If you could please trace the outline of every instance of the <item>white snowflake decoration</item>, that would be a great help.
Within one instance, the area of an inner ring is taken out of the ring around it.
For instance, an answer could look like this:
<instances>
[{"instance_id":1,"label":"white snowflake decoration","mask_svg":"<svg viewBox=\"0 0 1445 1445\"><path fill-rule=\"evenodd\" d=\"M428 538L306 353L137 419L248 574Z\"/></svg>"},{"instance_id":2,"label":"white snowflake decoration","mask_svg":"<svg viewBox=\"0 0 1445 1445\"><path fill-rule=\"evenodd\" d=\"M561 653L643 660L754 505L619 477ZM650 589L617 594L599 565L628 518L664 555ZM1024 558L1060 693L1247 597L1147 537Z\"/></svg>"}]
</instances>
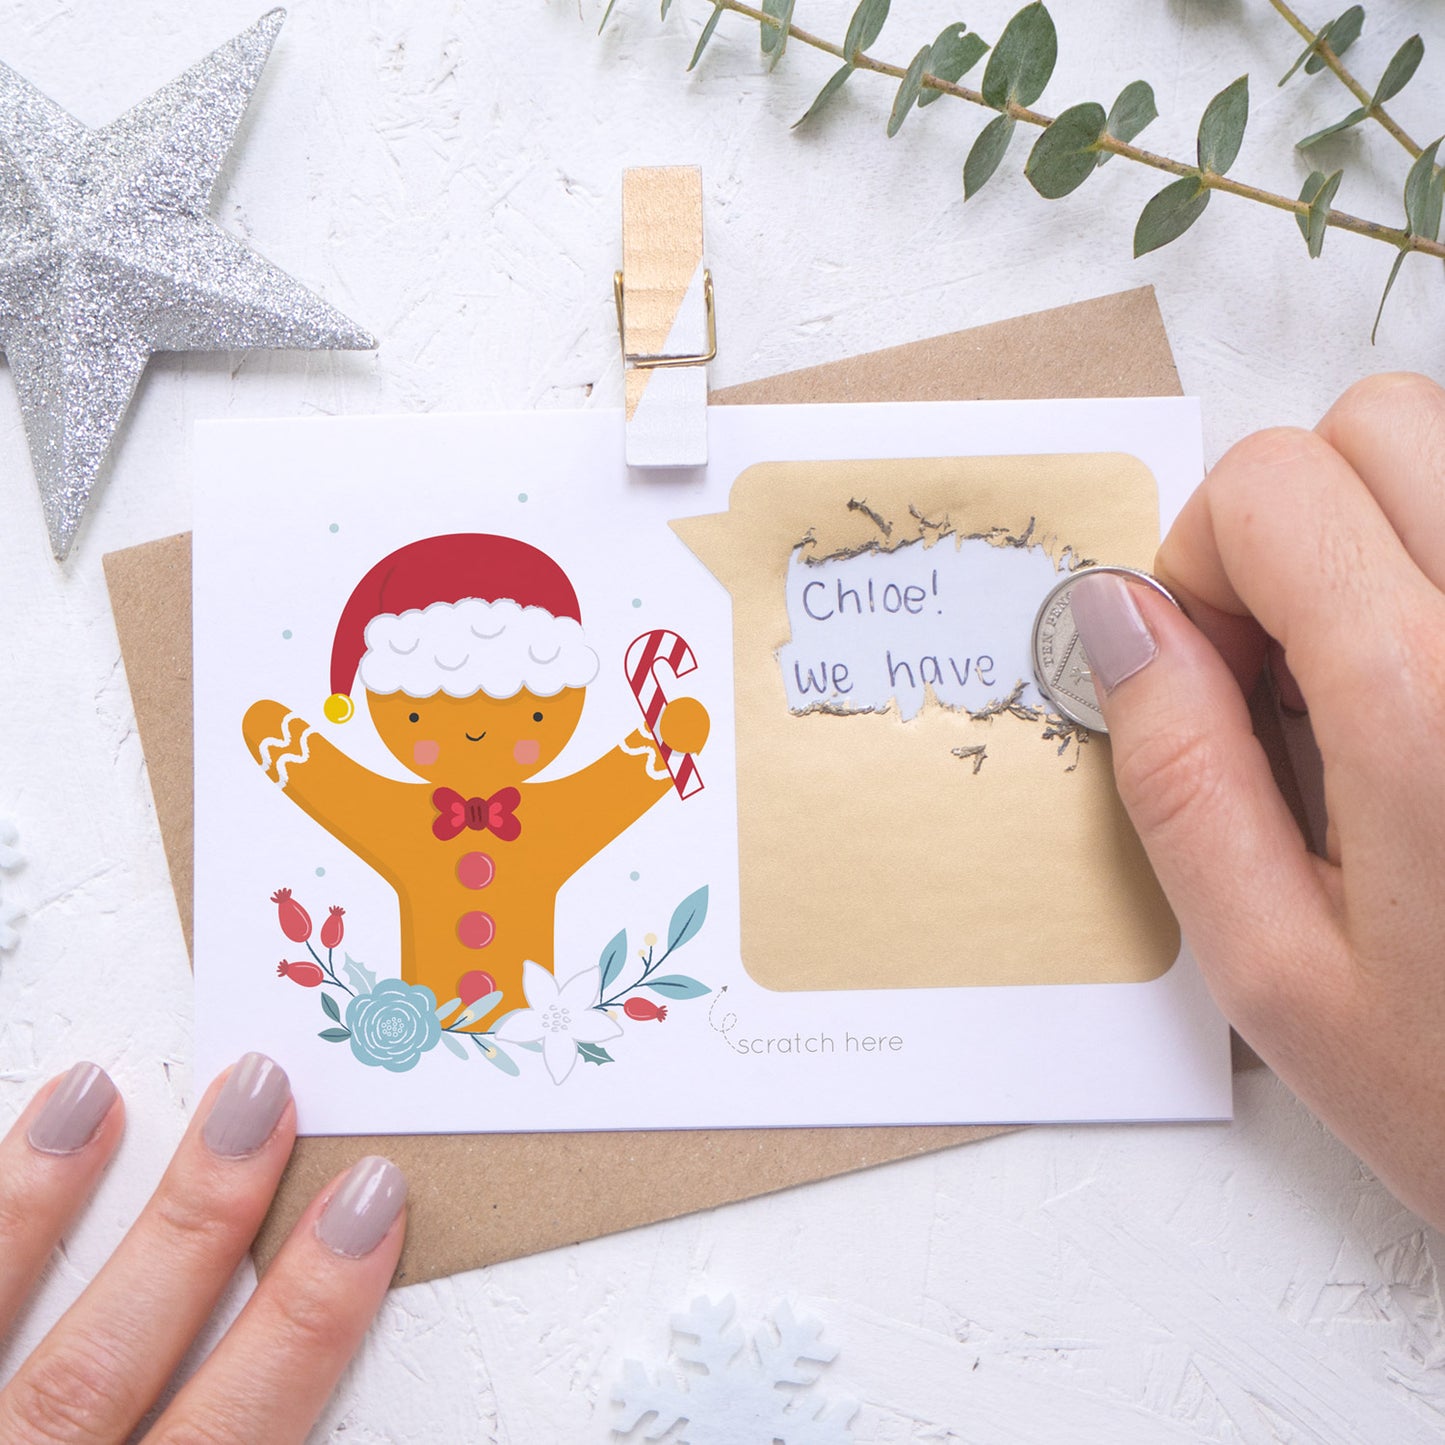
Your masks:
<instances>
[{"instance_id":1,"label":"white snowflake decoration","mask_svg":"<svg viewBox=\"0 0 1445 1445\"><path fill-rule=\"evenodd\" d=\"M23 855L18 848L18 830L11 820L0 816L0 870L10 871L20 867L24 860ZM17 906L7 903L0 896L0 951L9 951L19 943L19 934L13 925L23 917L23 911Z\"/></svg>"},{"instance_id":2,"label":"white snowflake decoration","mask_svg":"<svg viewBox=\"0 0 1445 1445\"><path fill-rule=\"evenodd\" d=\"M700 1296L685 1315L673 1316L672 1329L680 1338L672 1351L676 1359L702 1368L682 1375L664 1366L651 1375L638 1361L628 1360L613 1397L622 1414L613 1436L629 1435L648 1415L654 1417L639 1438L656 1442L684 1421L684 1429L669 1438L672 1445L854 1445L850 1424L860 1408L854 1400L830 1402L813 1391L823 1367L835 1358L837 1349L821 1343L822 1326L813 1319L796 1319L786 1302L773 1307L771 1328L763 1327L749 1340L733 1320L735 1305L731 1296L718 1303Z\"/></svg>"}]
</instances>

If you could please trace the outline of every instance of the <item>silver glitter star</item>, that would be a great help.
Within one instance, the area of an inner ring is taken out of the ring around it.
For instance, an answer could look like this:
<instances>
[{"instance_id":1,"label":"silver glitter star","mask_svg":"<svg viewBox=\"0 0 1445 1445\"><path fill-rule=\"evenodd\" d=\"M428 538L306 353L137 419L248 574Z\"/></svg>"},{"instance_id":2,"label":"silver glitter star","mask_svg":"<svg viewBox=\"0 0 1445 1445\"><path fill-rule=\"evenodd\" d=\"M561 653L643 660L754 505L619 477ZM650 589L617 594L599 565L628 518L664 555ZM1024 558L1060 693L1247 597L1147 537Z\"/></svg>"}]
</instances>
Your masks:
<instances>
[{"instance_id":1,"label":"silver glitter star","mask_svg":"<svg viewBox=\"0 0 1445 1445\"><path fill-rule=\"evenodd\" d=\"M10 69L0 64L0 343L13 373L54 554L63 559L75 536L113 437L151 353L260 348L371 349L375 339L209 219L209 198L286 13L277 9L111 124L97 131L86 127Z\"/></svg>"}]
</instances>

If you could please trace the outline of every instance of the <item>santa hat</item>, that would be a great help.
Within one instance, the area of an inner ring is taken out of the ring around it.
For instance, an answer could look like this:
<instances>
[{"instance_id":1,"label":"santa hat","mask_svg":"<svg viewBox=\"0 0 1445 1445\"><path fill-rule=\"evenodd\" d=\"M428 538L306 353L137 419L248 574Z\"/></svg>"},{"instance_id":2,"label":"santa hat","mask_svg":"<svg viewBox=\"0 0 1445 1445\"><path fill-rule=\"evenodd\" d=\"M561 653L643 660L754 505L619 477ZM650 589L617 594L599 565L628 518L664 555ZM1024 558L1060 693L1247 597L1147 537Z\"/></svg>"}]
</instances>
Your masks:
<instances>
[{"instance_id":1,"label":"santa hat","mask_svg":"<svg viewBox=\"0 0 1445 1445\"><path fill-rule=\"evenodd\" d=\"M597 654L585 643L575 591L561 567L542 551L517 539L491 534L454 534L415 541L382 559L358 583L341 614L333 644L327 718L344 723L355 711L350 695L359 676L366 689L381 694L401 692L420 698L443 692L458 698L483 692L500 700L525 689L545 698L592 681L598 669Z\"/></svg>"}]
</instances>

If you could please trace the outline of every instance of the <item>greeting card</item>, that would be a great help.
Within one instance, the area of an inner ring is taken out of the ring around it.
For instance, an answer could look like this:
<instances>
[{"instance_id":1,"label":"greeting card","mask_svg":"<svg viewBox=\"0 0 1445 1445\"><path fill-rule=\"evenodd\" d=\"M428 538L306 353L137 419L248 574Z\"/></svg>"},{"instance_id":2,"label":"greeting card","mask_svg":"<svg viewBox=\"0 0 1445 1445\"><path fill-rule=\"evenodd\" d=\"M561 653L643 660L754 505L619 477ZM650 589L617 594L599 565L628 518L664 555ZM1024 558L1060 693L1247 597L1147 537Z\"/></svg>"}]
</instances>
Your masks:
<instances>
[{"instance_id":1,"label":"greeting card","mask_svg":"<svg viewBox=\"0 0 1445 1445\"><path fill-rule=\"evenodd\" d=\"M1147 567L1161 531L1201 473L1197 411L1190 401L1145 401L720 408L712 417L708 468L664 479L625 468L616 414L601 412L208 424L198 429L195 545L196 963L200 1068L263 1048L292 1073L306 1132L400 1132L1224 1117L1229 1113L1229 1041L1113 791L1106 741L1059 719L1033 681L1028 638L1038 603L1063 572L1095 560Z\"/></svg>"}]
</instances>

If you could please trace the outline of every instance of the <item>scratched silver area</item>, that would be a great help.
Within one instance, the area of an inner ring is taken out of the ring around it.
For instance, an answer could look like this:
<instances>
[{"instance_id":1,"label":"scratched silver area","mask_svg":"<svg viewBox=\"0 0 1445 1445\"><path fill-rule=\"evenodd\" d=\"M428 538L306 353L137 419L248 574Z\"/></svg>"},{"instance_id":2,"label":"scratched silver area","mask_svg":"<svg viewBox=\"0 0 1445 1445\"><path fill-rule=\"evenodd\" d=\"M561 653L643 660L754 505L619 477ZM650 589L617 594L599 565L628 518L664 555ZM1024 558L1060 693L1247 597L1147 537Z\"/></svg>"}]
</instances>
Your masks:
<instances>
[{"instance_id":1,"label":"scratched silver area","mask_svg":"<svg viewBox=\"0 0 1445 1445\"><path fill-rule=\"evenodd\" d=\"M1102 734L1108 731L1101 712L1088 658L1080 641L1071 608L1072 589L1081 577L1100 572L1113 573L1146 584L1178 607L1177 599L1156 579L1144 571L1118 566L1097 566L1073 571L1049 591L1038 611L1032 632L1032 654L1035 677L1046 699L1066 720Z\"/></svg>"},{"instance_id":2,"label":"scratched silver area","mask_svg":"<svg viewBox=\"0 0 1445 1445\"><path fill-rule=\"evenodd\" d=\"M211 193L286 14L279 8L106 127L90 130L13 71L0 64L0 342L14 378L53 552L63 559L73 541L115 433L152 352L259 348L372 349L376 343L367 333L213 222L207 213Z\"/></svg>"}]
</instances>

